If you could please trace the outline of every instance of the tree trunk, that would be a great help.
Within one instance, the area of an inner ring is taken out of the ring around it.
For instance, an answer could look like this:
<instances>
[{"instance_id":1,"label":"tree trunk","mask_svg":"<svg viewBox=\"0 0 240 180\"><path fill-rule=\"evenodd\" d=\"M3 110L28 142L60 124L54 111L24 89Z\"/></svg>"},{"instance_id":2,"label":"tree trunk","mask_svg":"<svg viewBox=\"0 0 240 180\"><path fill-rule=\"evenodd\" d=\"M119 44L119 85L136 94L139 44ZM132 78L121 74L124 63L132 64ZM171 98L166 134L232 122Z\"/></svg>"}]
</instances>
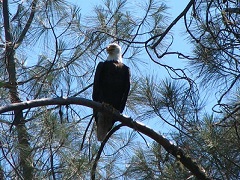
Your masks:
<instances>
[{"instance_id":1,"label":"tree trunk","mask_svg":"<svg viewBox=\"0 0 240 180\"><path fill-rule=\"evenodd\" d=\"M5 34L5 63L8 75L8 82L9 96L11 103L16 103L21 101L18 94L16 72L16 68L14 58L15 51L14 46L14 44L11 32L9 17L8 0L4 0L2 5L3 11L4 26ZM33 168L32 164L33 161L31 155L31 149L30 145L28 141L28 134L26 126L24 122L22 110L14 110L14 118L13 125L15 125L17 130L18 138L19 159L20 161L19 163L22 174L23 179L33 179Z\"/></svg>"}]
</instances>

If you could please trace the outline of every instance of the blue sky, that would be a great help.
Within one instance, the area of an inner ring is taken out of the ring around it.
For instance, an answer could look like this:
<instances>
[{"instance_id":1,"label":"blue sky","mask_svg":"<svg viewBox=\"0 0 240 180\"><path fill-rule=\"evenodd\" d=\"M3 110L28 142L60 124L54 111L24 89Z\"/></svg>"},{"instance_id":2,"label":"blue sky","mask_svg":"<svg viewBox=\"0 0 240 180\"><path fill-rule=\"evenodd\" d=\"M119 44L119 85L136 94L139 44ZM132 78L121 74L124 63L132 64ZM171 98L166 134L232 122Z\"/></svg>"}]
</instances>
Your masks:
<instances>
[{"instance_id":1,"label":"blue sky","mask_svg":"<svg viewBox=\"0 0 240 180\"><path fill-rule=\"evenodd\" d=\"M179 15L189 2L189 0L183 0L179 1L173 0L169 0L165 1L161 1L165 3L166 3L169 8L168 10L169 16L170 17L169 24L170 24L173 19L174 19ZM188 46L187 41L183 42L184 39L183 34L184 30L183 26L183 22L181 19L174 27L173 31L174 33L176 42L173 47L177 47L181 52L186 52L188 48L189 50L189 44ZM78 4L80 6L82 14L85 15L87 15L91 13L93 8L97 5L101 5L103 2L103 0L91 0L87 1L83 0L74 0L70 1L74 4ZM147 0L143 0L141 1L146 1L147 3ZM137 0L133 0L131 1L135 1Z\"/></svg>"},{"instance_id":2,"label":"blue sky","mask_svg":"<svg viewBox=\"0 0 240 180\"><path fill-rule=\"evenodd\" d=\"M184 34L183 20L180 20L174 27L171 32L172 33L173 33L174 38L174 42L171 49L180 52L188 54L190 53L190 46L187 42L186 38L187 36L182 34ZM169 8L168 11L169 20L169 24L180 14L189 2L189 0L183 0L179 1L173 0L162 1L166 3ZM93 10L94 6L103 4L103 0L91 0L87 1L81 0L72 0L71 2L74 4L78 4L81 9L82 17L87 16L92 14L90 13L94 11ZM172 55L174 56L169 56L160 60L160 61L176 68L180 67L184 67L185 65L182 60L178 59L176 55ZM137 0L132 0L128 2L134 3L134 1L139 2L141 2ZM142 0L142 2L146 2L149 0Z\"/></svg>"}]
</instances>

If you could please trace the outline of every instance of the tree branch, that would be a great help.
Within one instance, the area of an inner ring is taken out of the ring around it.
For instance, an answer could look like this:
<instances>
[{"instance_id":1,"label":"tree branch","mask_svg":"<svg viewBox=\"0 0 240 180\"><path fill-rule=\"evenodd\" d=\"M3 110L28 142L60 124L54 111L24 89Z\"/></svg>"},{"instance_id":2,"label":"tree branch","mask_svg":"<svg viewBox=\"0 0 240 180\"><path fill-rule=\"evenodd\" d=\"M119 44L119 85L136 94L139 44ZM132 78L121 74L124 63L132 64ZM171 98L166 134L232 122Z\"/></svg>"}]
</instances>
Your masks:
<instances>
[{"instance_id":1,"label":"tree branch","mask_svg":"<svg viewBox=\"0 0 240 180\"><path fill-rule=\"evenodd\" d=\"M151 138L157 142L162 146L166 149L165 150L171 154L177 159L197 177L198 179L203 180L210 180L210 179L205 173L204 169L202 168L194 161L189 156L185 155L182 149L177 146L173 144L167 139L148 127L137 122L132 119L133 118L123 116L117 111L113 111L100 103L86 99L77 97L67 97L65 98L59 97L57 98L48 98L29 101L17 103L14 103L7 106L0 107L0 114L5 112L12 111L18 109L27 109L41 106L54 105L67 105L71 104L82 105L87 107L96 109L99 111L108 112L106 113L111 113L115 119L117 119L125 125L142 133Z\"/></svg>"},{"instance_id":2,"label":"tree branch","mask_svg":"<svg viewBox=\"0 0 240 180\"><path fill-rule=\"evenodd\" d=\"M72 104L81 105L92 108L96 108L97 110L101 110L101 103L95 102L84 98L74 97L69 97L65 98L63 97L59 97L57 98L47 98L32 100L18 103L14 103L9 105L0 107L0 114L5 112L22 109L26 109L43 106L54 105L67 105Z\"/></svg>"},{"instance_id":3,"label":"tree branch","mask_svg":"<svg viewBox=\"0 0 240 180\"><path fill-rule=\"evenodd\" d=\"M107 135L104 140L101 144L100 148L99 149L96 157L93 164L91 171L91 180L95 180L95 176L97 165L99 160L104 147L108 140L112 135L115 132L120 129L123 125L124 124L120 124L116 126L115 126Z\"/></svg>"},{"instance_id":4,"label":"tree branch","mask_svg":"<svg viewBox=\"0 0 240 180\"><path fill-rule=\"evenodd\" d=\"M32 4L31 11L30 15L25 26L14 47L16 49L20 46L22 42L25 37L25 36L28 31L33 20L35 14L35 10L37 3L38 0L33 0Z\"/></svg>"},{"instance_id":5,"label":"tree branch","mask_svg":"<svg viewBox=\"0 0 240 180\"><path fill-rule=\"evenodd\" d=\"M9 15L9 11L8 0L4 0L2 3L4 4L2 4L3 14L4 29L5 33L5 39L7 44L5 45L8 45L8 43L12 43L12 37L10 31Z\"/></svg>"},{"instance_id":6,"label":"tree branch","mask_svg":"<svg viewBox=\"0 0 240 180\"><path fill-rule=\"evenodd\" d=\"M185 8L179 15L177 18L172 21L172 22L165 31L161 34L159 39L150 47L153 49L155 49L158 45L169 32L176 23L187 13L190 8L194 3L194 0L191 0ZM154 38L156 38L156 36L153 36L155 37L149 39L147 42L148 42Z\"/></svg>"}]
</instances>

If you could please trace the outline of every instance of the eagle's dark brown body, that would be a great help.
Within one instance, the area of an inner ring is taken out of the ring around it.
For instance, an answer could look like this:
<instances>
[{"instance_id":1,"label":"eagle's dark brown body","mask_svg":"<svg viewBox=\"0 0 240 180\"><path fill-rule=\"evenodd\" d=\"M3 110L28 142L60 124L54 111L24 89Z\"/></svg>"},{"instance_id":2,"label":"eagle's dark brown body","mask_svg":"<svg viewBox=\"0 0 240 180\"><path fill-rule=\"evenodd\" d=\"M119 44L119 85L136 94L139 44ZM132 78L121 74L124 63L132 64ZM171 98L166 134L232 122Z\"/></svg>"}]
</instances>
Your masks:
<instances>
[{"instance_id":1,"label":"eagle's dark brown body","mask_svg":"<svg viewBox=\"0 0 240 180\"><path fill-rule=\"evenodd\" d=\"M103 102L110 105L122 113L126 104L127 99L130 87L130 71L128 67L122 63L117 61L107 61L103 62L100 62L97 67L94 79L93 93L92 96L93 100L99 102ZM108 115L106 114L94 111L94 114L97 125L97 134L98 140L102 141L105 137L107 133L112 127L115 121Z\"/></svg>"}]
</instances>

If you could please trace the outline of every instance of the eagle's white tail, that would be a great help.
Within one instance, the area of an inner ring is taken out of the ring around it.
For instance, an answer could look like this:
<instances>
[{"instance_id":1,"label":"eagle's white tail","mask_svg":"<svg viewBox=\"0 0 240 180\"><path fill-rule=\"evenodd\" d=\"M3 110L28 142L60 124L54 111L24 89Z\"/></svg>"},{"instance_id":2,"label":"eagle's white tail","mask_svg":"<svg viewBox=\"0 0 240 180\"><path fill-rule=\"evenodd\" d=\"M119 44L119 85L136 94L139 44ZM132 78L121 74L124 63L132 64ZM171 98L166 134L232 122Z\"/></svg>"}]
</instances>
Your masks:
<instances>
[{"instance_id":1,"label":"eagle's white tail","mask_svg":"<svg viewBox=\"0 0 240 180\"><path fill-rule=\"evenodd\" d=\"M112 118L109 116L100 112L98 112L97 115L97 137L98 141L103 141L107 134L110 129L111 129L112 125Z\"/></svg>"}]
</instances>

